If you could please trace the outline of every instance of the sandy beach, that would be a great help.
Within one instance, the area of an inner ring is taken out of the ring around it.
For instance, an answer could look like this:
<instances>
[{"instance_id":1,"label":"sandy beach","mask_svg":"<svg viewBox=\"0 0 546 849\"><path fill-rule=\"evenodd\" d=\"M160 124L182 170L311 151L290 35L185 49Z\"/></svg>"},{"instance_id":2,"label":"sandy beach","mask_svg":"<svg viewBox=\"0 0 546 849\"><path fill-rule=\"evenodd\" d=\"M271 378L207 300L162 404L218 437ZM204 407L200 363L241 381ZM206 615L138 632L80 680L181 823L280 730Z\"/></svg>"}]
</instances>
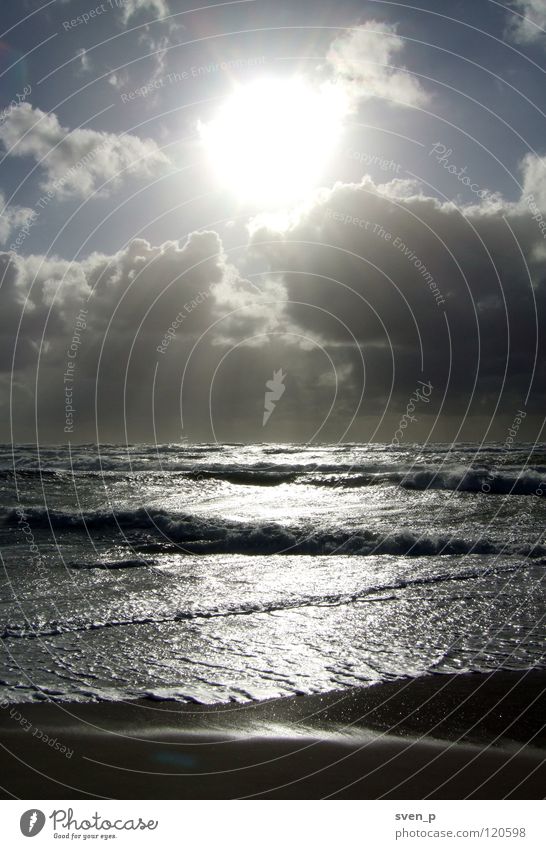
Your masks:
<instances>
[{"instance_id":1,"label":"sandy beach","mask_svg":"<svg viewBox=\"0 0 546 849\"><path fill-rule=\"evenodd\" d=\"M4 706L0 714L0 744L3 750L2 798L298 798L456 798L543 798L546 779L544 719L546 675L541 671L426 676L320 695L300 696L246 704L202 705L149 700L79 704L47 702Z\"/></svg>"}]
</instances>

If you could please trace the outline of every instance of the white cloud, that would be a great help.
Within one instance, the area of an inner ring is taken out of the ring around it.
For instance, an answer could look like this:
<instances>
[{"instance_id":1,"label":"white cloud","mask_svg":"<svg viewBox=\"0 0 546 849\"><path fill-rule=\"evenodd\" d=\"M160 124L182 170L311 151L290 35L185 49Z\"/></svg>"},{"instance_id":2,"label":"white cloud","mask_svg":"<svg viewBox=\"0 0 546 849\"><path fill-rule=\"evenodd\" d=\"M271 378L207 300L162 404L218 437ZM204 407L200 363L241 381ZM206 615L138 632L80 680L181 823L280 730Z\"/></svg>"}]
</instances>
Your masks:
<instances>
[{"instance_id":1,"label":"white cloud","mask_svg":"<svg viewBox=\"0 0 546 849\"><path fill-rule=\"evenodd\" d=\"M153 57L155 66L153 74L149 81L152 82L163 74L166 68L166 61L169 48L172 45L171 34L155 36L147 32L140 35L139 41L145 46L147 53L155 54Z\"/></svg>"},{"instance_id":2,"label":"white cloud","mask_svg":"<svg viewBox=\"0 0 546 849\"><path fill-rule=\"evenodd\" d=\"M542 41L546 44L546 4L545 0L511 0L516 12L518 12L525 17L522 18L517 15L510 15L510 22L508 28L508 36L517 43L524 45L535 42Z\"/></svg>"},{"instance_id":3,"label":"white cloud","mask_svg":"<svg viewBox=\"0 0 546 849\"><path fill-rule=\"evenodd\" d=\"M5 200L4 196L0 191L0 244L5 244L13 234L18 232L23 226L28 225L34 215L33 210L28 208L16 206L9 206L5 209Z\"/></svg>"},{"instance_id":4,"label":"white cloud","mask_svg":"<svg viewBox=\"0 0 546 849\"><path fill-rule=\"evenodd\" d=\"M533 154L527 154L522 161L523 187L523 202L531 194L542 212L546 215L546 156L538 157Z\"/></svg>"},{"instance_id":5,"label":"white cloud","mask_svg":"<svg viewBox=\"0 0 546 849\"><path fill-rule=\"evenodd\" d=\"M133 17L142 12L148 11L159 18L165 18L169 13L169 7L166 0L127 0L121 5L122 17L123 22L126 23Z\"/></svg>"},{"instance_id":6,"label":"white cloud","mask_svg":"<svg viewBox=\"0 0 546 849\"><path fill-rule=\"evenodd\" d=\"M169 15L169 7L168 0L111 0L112 8L119 9L123 23L126 24L131 18L136 16L142 12L149 12L157 18L163 18ZM61 0L61 2L66 4L71 2L71 0Z\"/></svg>"},{"instance_id":7,"label":"white cloud","mask_svg":"<svg viewBox=\"0 0 546 849\"><path fill-rule=\"evenodd\" d=\"M360 26L346 31L333 41L327 55L327 61L334 72L339 82L345 86L356 100L378 97L411 106L422 106L427 102L428 96L419 83L406 69L397 65L397 58L404 47L404 41L397 33L396 26L371 20Z\"/></svg>"},{"instance_id":8,"label":"white cloud","mask_svg":"<svg viewBox=\"0 0 546 849\"><path fill-rule=\"evenodd\" d=\"M107 80L109 84L113 87L118 90L125 88L128 84L129 80L129 76L127 72L121 71L117 71L111 73Z\"/></svg>"},{"instance_id":9,"label":"white cloud","mask_svg":"<svg viewBox=\"0 0 546 849\"><path fill-rule=\"evenodd\" d=\"M128 175L145 178L161 173L169 164L169 160L160 150L155 141L128 134L120 135L87 129L78 129L71 131L62 126L54 113L48 113L24 103L12 110L0 128L0 141L11 156L32 157L44 172L44 178L41 185L44 190L53 192L58 199L72 196L87 197L97 191L103 182L110 180L109 186L100 190L103 195L126 179Z\"/></svg>"},{"instance_id":10,"label":"white cloud","mask_svg":"<svg viewBox=\"0 0 546 849\"><path fill-rule=\"evenodd\" d=\"M83 73L90 71L92 67L92 64L85 48L80 48L76 51L76 55L79 60L80 64L80 71Z\"/></svg>"}]
</instances>

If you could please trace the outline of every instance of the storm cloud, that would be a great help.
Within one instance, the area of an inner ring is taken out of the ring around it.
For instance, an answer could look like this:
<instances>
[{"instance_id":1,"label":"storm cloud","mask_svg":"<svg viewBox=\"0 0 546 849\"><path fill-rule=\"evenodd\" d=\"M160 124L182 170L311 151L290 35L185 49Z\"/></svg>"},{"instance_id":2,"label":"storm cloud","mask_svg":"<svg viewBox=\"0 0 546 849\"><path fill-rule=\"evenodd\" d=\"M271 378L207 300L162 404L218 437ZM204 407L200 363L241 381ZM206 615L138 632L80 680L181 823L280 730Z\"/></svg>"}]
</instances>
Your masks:
<instances>
[{"instance_id":1,"label":"storm cloud","mask_svg":"<svg viewBox=\"0 0 546 849\"><path fill-rule=\"evenodd\" d=\"M377 186L368 176L358 183L318 191L283 230L270 227L263 219L254 220L246 253L257 269L248 280L226 252L216 231L193 232L183 244L172 241L155 247L139 238L113 256L95 254L79 262L2 254L3 284L7 303L0 330L5 362L14 364L13 378L28 389L15 394L15 419L24 432L36 401L40 433L50 439L63 433L63 375L80 309L85 310L75 369L78 404L74 421L80 439L114 439L127 430L135 438L175 439L184 433L226 439L288 438L295 428L300 438L309 440L318 428L325 438L389 436L420 381L434 388L413 432L416 439L435 425L438 438L464 434L495 420L492 432L499 435L516 409L526 407L531 422L544 405L545 353L536 332L544 318L546 274L543 233L525 197L515 204L496 199L462 207L427 196L415 182L396 180ZM260 422L265 383L279 367L286 373L286 390L279 411L265 433ZM525 161L524 183L528 188L537 163ZM20 319L20 328L13 346L13 327ZM37 397L27 387L37 384Z\"/></svg>"}]
</instances>

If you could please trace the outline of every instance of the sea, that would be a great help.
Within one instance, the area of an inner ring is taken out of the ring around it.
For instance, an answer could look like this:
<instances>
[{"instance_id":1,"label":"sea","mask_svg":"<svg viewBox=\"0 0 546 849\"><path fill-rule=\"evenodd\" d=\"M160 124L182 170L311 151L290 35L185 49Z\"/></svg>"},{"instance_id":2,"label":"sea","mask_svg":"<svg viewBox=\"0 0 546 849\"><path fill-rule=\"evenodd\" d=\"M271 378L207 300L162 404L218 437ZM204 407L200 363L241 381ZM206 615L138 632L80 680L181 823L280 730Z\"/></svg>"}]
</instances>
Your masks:
<instances>
[{"instance_id":1,"label":"sea","mask_svg":"<svg viewBox=\"0 0 546 849\"><path fill-rule=\"evenodd\" d=\"M544 585L546 558L546 444L314 444L181 444L0 446L1 663L0 704L43 700L80 701L151 699L214 704L338 690L400 678L467 671L522 670L545 666Z\"/></svg>"}]
</instances>

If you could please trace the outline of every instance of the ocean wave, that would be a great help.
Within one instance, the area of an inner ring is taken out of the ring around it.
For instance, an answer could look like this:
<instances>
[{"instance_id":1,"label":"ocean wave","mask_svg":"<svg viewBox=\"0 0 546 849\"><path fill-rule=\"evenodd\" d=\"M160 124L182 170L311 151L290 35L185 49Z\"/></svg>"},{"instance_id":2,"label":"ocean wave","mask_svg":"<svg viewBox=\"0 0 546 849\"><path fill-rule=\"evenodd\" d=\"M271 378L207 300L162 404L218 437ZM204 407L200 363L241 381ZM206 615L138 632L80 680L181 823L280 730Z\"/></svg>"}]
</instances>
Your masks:
<instances>
[{"instance_id":1,"label":"ocean wave","mask_svg":"<svg viewBox=\"0 0 546 849\"><path fill-rule=\"evenodd\" d=\"M400 472L383 470L378 472L376 468L374 471L358 474L351 473L326 476L308 477L300 478L299 482L318 487L335 488L356 488L383 485L392 485L400 483L404 477L404 473Z\"/></svg>"},{"instance_id":2,"label":"ocean wave","mask_svg":"<svg viewBox=\"0 0 546 849\"><path fill-rule=\"evenodd\" d=\"M118 530L125 536L139 541L142 547L147 541L153 545L154 541L173 546L175 550L196 554L229 554L270 555L283 553L317 555L378 555L439 556L477 554L514 554L536 557L546 556L546 546L527 544L503 544L484 538L471 540L443 535L421 535L409 529L389 534L383 534L363 528L351 530L318 528L309 526L292 527L269 522L244 523L218 517L204 517L188 514L171 512L153 507L110 511L102 510L83 513L56 511L40 507L29 507L22 510L27 522L33 527L65 532L110 532ZM20 513L15 509L0 511L0 521L6 526L15 525L20 521Z\"/></svg>"},{"instance_id":3,"label":"ocean wave","mask_svg":"<svg viewBox=\"0 0 546 849\"><path fill-rule=\"evenodd\" d=\"M43 478L60 480L77 478L88 479L135 479L144 475L148 478L162 480L166 474L193 481L206 480L215 480L238 485L271 486L295 482L301 472L292 470L230 467L224 468L197 467L181 464L161 470L144 468L140 466L133 468L104 469L99 471L94 468L78 469L35 469L23 468L16 471L4 469L0 469L0 479L9 480L19 478L39 480Z\"/></svg>"},{"instance_id":4,"label":"ocean wave","mask_svg":"<svg viewBox=\"0 0 546 849\"><path fill-rule=\"evenodd\" d=\"M300 462L273 463L261 461L250 463L192 462L189 453L162 466L146 458L133 460L117 457L100 460L95 457L76 457L71 468L61 465L42 466L26 465L15 468L0 467L0 479L11 481L19 477L26 479L45 479L58 483L67 480L94 479L138 481L143 478L167 482L171 485L182 486L185 480L194 483L209 481L231 485L265 487L291 484L336 489L364 488L371 486L400 486L406 490L445 490L486 495L542 496L546 494L546 466L537 464L523 469L516 465L495 466L494 462L469 467L462 463L447 465L435 457L436 462L411 463L398 460L357 462L345 465L341 460L335 463L306 461L303 456Z\"/></svg>"},{"instance_id":5,"label":"ocean wave","mask_svg":"<svg viewBox=\"0 0 546 849\"><path fill-rule=\"evenodd\" d=\"M81 570L103 569L112 570L117 570L135 568L149 567L158 565L158 561L154 559L144 558L131 558L133 559L94 561L72 561L67 564L70 568Z\"/></svg>"},{"instance_id":6,"label":"ocean wave","mask_svg":"<svg viewBox=\"0 0 546 849\"><path fill-rule=\"evenodd\" d=\"M247 478L249 483L260 482L260 476L266 482L283 477L292 482L298 475L315 472L320 473L350 472L352 467L348 465L345 470L340 464L322 464L306 462L285 464L258 462L251 464L187 462L193 455L186 455L177 462L158 462L152 465L148 459L127 460L87 458L77 459L71 464L59 461L59 465L28 465L16 467L10 466L0 467L0 477L50 477L54 476L95 477L118 475L127 476L144 473L148 475L158 477L174 474L239 482ZM376 469L374 464L369 470Z\"/></svg>"},{"instance_id":7,"label":"ocean wave","mask_svg":"<svg viewBox=\"0 0 546 849\"><path fill-rule=\"evenodd\" d=\"M79 619L73 619L62 621L13 623L7 624L0 633L0 639L29 639L56 636L66 633L93 631L119 627L166 624L193 620L275 613L312 607L335 607L361 603L381 603L395 600L397 591L452 582L474 581L484 576L512 574L522 567L518 564L490 569L470 568L464 571L426 576L415 576L369 586L355 592L300 596L291 598L204 607L194 606L162 616L152 615L90 621Z\"/></svg>"},{"instance_id":8,"label":"ocean wave","mask_svg":"<svg viewBox=\"0 0 546 849\"><path fill-rule=\"evenodd\" d=\"M405 476L401 481L401 486L407 489L423 490L434 489L457 490L463 492L487 494L532 495L542 496L546 494L546 470L539 469L515 470L463 469L439 470L433 469L416 469Z\"/></svg>"},{"instance_id":9,"label":"ocean wave","mask_svg":"<svg viewBox=\"0 0 546 849\"><path fill-rule=\"evenodd\" d=\"M246 469L229 469L225 470L201 469L186 473L184 476L194 480L218 480L233 484L243 485L264 486L273 486L288 483L292 483L296 481L299 475L298 471L268 470L248 468Z\"/></svg>"}]
</instances>

